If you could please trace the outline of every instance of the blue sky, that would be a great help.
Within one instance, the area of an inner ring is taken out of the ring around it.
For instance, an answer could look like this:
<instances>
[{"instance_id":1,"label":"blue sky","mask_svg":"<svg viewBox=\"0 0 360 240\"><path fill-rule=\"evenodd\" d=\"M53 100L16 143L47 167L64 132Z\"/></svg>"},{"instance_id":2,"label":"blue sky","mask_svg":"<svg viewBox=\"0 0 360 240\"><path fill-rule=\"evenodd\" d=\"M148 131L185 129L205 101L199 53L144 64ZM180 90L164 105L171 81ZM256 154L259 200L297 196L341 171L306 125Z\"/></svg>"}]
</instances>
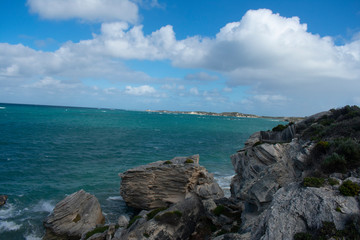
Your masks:
<instances>
[{"instance_id":1,"label":"blue sky","mask_svg":"<svg viewBox=\"0 0 360 240\"><path fill-rule=\"evenodd\" d=\"M224 1L206 0L189 1L137 0L1 0L0 8L0 102L115 108L135 110L158 109L176 110L229 111L275 116L282 115L304 116L348 104L360 104L360 0L333 1L285 0Z\"/></svg>"}]
</instances>

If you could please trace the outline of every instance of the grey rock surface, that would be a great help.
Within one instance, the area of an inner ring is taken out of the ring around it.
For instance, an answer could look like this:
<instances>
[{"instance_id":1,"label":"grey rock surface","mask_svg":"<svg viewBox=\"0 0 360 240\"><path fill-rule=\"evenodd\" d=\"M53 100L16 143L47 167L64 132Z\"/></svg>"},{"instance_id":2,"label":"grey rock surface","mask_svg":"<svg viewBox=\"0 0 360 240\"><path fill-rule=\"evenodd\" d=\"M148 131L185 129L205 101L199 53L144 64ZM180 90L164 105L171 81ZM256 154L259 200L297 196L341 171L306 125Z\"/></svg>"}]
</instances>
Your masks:
<instances>
[{"instance_id":1,"label":"grey rock surface","mask_svg":"<svg viewBox=\"0 0 360 240\"><path fill-rule=\"evenodd\" d=\"M94 228L99 224L103 224L105 220L99 203L95 196L88 193L83 190L81 190L68 196L64 199L58 203L56 205L51 215L46 218L44 225L47 231L45 237L42 239L66 239L75 238L80 239L83 234Z\"/></svg>"},{"instance_id":2,"label":"grey rock surface","mask_svg":"<svg viewBox=\"0 0 360 240\"><path fill-rule=\"evenodd\" d=\"M122 178L121 184L120 193L124 200L128 205L138 209L146 209L146 210L169 206L169 205L183 200L191 193L195 193L203 199L220 198L224 196L223 191L215 181L212 175L203 167L199 165L199 155L185 157L177 157L167 161L160 161L137 167L118 175Z\"/></svg>"},{"instance_id":3,"label":"grey rock surface","mask_svg":"<svg viewBox=\"0 0 360 240\"><path fill-rule=\"evenodd\" d=\"M252 239L270 240L273 239L287 239L292 240L295 233L300 232L306 232L307 230L320 228L323 221L334 222L337 229L344 229L344 227L349 215L360 213L359 203L355 197L346 197L339 194L337 190L329 186L318 188L309 187L305 188L295 182L283 188L274 195L273 200L269 208L259 217L260 223L253 235ZM341 208L341 212L335 210Z\"/></svg>"},{"instance_id":4,"label":"grey rock surface","mask_svg":"<svg viewBox=\"0 0 360 240\"><path fill-rule=\"evenodd\" d=\"M295 138L291 143L273 144L264 143L254 147L244 149L231 156L231 160L235 170L236 174L231 183L231 196L252 205L256 206L258 210L264 209L272 200L273 194L280 188L302 176L301 167L309 153L308 147L309 143L300 142Z\"/></svg>"},{"instance_id":5,"label":"grey rock surface","mask_svg":"<svg viewBox=\"0 0 360 240\"><path fill-rule=\"evenodd\" d=\"M147 220L145 217L137 220L127 229L122 230L121 234L115 234L119 237L113 238L120 240L154 239L166 239L170 240L181 239L188 239L194 230L197 222L203 210L200 199L195 195L194 195L173 205L169 208L160 212L151 220Z\"/></svg>"}]
</instances>

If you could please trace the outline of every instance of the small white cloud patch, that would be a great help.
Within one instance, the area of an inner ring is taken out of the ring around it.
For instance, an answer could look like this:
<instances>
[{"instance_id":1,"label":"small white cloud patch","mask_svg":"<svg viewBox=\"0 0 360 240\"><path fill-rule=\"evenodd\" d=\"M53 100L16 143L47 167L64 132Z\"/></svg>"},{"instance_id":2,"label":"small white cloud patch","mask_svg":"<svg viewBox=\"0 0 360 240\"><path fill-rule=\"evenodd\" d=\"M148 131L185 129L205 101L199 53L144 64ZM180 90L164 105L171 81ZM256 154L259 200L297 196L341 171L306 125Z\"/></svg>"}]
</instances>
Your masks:
<instances>
[{"instance_id":1,"label":"small white cloud patch","mask_svg":"<svg viewBox=\"0 0 360 240\"><path fill-rule=\"evenodd\" d=\"M125 91L125 93L132 95L140 96L145 95L151 95L155 93L156 93L156 89L148 85L142 85L144 86L134 87L130 86L126 86Z\"/></svg>"}]
</instances>

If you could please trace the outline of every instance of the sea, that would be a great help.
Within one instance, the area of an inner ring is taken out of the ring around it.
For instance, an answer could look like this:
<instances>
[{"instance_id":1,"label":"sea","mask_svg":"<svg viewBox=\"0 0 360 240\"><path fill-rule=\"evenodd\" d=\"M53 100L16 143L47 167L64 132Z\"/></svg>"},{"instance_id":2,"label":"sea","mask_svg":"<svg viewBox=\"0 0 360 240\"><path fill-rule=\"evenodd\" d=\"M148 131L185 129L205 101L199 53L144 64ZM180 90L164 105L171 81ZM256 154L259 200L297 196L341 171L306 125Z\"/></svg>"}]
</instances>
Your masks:
<instances>
[{"instance_id":1,"label":"sea","mask_svg":"<svg viewBox=\"0 0 360 240\"><path fill-rule=\"evenodd\" d=\"M96 196L100 203L107 223L115 223L120 215L133 215L133 209L127 207L119 193L121 179L118 174L137 166L160 160L169 160L176 156L200 155L200 164L206 167L213 175L228 196L230 195L230 182L234 172L230 159L230 155L241 149L249 136L256 131L270 129L283 122L271 119L195 115L109 109L63 107L9 104L0 104L0 193L8 196L8 202L0 208L0 239L21 239L34 240L41 239L45 232L43 221L50 214L57 203L68 195L82 189Z\"/></svg>"}]
</instances>

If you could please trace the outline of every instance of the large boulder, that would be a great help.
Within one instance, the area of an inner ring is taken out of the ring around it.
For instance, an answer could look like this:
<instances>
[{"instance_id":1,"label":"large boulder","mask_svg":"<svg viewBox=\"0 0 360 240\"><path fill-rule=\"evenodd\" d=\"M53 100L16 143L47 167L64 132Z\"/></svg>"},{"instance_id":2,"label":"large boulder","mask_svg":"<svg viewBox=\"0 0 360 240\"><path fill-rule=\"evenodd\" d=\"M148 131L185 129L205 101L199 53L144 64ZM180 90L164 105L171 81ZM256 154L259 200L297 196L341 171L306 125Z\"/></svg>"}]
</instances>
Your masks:
<instances>
[{"instance_id":1,"label":"large boulder","mask_svg":"<svg viewBox=\"0 0 360 240\"><path fill-rule=\"evenodd\" d=\"M169 206L169 205L183 200L192 193L197 194L201 199L220 198L224 196L223 191L215 181L212 175L203 167L199 165L199 155L187 157L176 157L171 160L165 161L159 161L131 169L119 175L122 179L120 193L124 200L128 205L138 209L146 209L146 210Z\"/></svg>"},{"instance_id":2,"label":"large boulder","mask_svg":"<svg viewBox=\"0 0 360 240\"><path fill-rule=\"evenodd\" d=\"M271 205L259 218L260 223L253 235L251 239L271 240L272 239L287 239L292 240L295 234L299 232L305 232L322 227L323 222L333 222L338 230L344 229L346 222L351 215L360 213L359 204L355 197L346 197L339 194L335 187L330 186L319 188L308 187L306 188L297 183L293 183L279 190L274 196Z\"/></svg>"},{"instance_id":3,"label":"large boulder","mask_svg":"<svg viewBox=\"0 0 360 240\"><path fill-rule=\"evenodd\" d=\"M44 225L47 231L44 239L80 239L82 234L85 233L94 228L99 224L103 224L105 219L102 213L100 205L96 197L88 193L83 190L81 190L68 196L64 199L58 203L56 205L53 212L47 218L44 223Z\"/></svg>"},{"instance_id":4,"label":"large boulder","mask_svg":"<svg viewBox=\"0 0 360 240\"><path fill-rule=\"evenodd\" d=\"M0 195L0 206L3 206L6 202L8 198L8 196L4 195Z\"/></svg>"}]
</instances>

